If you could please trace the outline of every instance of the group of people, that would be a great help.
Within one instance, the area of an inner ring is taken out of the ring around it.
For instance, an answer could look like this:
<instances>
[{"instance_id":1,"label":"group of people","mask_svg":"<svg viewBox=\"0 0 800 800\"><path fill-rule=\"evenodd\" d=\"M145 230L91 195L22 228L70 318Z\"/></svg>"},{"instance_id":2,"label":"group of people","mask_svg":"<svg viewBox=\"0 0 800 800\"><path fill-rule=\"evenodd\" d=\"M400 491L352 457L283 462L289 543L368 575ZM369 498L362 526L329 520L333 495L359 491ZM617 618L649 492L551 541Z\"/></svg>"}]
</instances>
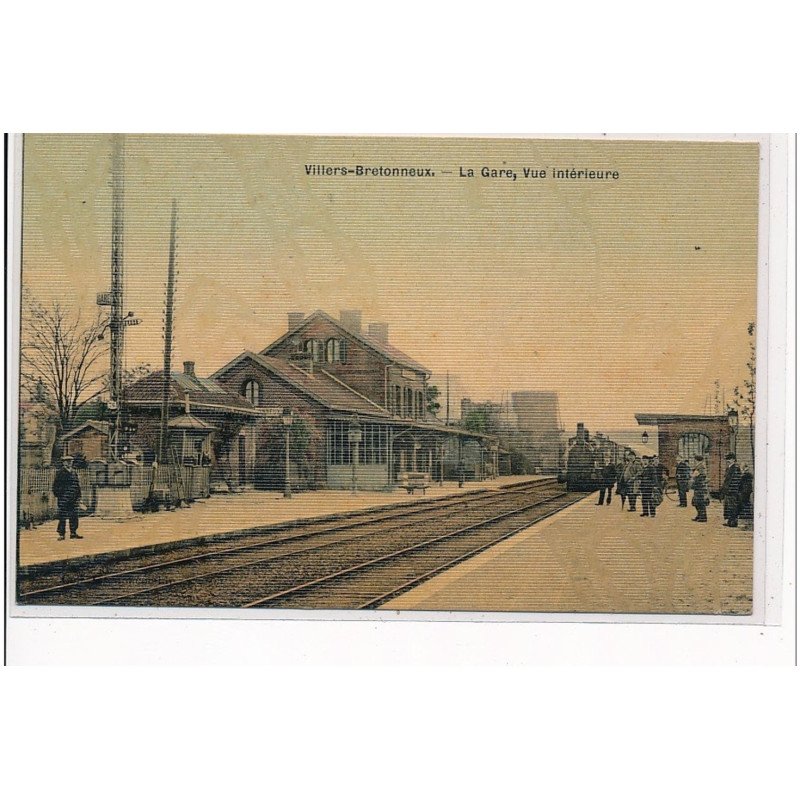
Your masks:
<instances>
[{"instance_id":1,"label":"group of people","mask_svg":"<svg viewBox=\"0 0 800 800\"><path fill-rule=\"evenodd\" d=\"M617 493L621 499L621 506L624 510L627 500L629 512L636 512L638 498L641 497L642 517L656 517L656 509L663 499L663 494L667 484L668 472L656 456L645 456L641 458L633 453L628 453L624 462L615 465L608 458L601 471L601 488L597 505L610 504L615 485Z\"/></svg>"},{"instance_id":2,"label":"group of people","mask_svg":"<svg viewBox=\"0 0 800 800\"><path fill-rule=\"evenodd\" d=\"M600 489L597 505L609 505L616 485L616 494L620 496L623 510L628 503L628 511L637 512L637 500L641 497L641 517L655 517L657 507L661 504L669 477L668 472L656 456L640 457L629 451L623 463L615 464L608 458L600 473ZM720 494L724 509L725 524L730 527L738 527L739 516L752 516L753 475L747 466L742 470L737 463L735 454L729 452L726 457L726 471ZM696 454L693 468L686 458L677 465L675 476L680 507L688 507L688 492L693 491L691 502L696 511L695 522L707 522L707 510L710 500L707 470L704 457Z\"/></svg>"}]
</instances>

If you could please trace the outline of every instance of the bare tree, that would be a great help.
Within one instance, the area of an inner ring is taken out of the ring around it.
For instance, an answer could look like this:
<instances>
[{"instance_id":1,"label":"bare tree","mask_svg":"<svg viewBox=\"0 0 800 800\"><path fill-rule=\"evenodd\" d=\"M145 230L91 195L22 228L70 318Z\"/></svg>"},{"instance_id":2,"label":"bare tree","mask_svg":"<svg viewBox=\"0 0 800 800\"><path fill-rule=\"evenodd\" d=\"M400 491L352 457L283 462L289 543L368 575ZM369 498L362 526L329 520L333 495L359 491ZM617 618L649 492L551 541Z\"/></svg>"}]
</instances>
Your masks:
<instances>
[{"instance_id":1,"label":"bare tree","mask_svg":"<svg viewBox=\"0 0 800 800\"><path fill-rule=\"evenodd\" d=\"M746 365L747 375L742 386L736 385L733 390L734 398L733 403L728 406L737 412L741 421L749 425L749 435L751 450L751 465L754 465L754 426L755 404L756 370L755 322L750 322L747 327L749 338L749 357Z\"/></svg>"},{"instance_id":2,"label":"bare tree","mask_svg":"<svg viewBox=\"0 0 800 800\"><path fill-rule=\"evenodd\" d=\"M80 312L71 311L59 302L43 304L29 296L24 298L21 343L21 382L23 387L33 392L40 383L57 416L61 432L68 430L72 425L76 412L86 403L100 395L107 387L108 340L104 335L108 328L108 318L101 313L88 323L82 320Z\"/></svg>"}]
</instances>

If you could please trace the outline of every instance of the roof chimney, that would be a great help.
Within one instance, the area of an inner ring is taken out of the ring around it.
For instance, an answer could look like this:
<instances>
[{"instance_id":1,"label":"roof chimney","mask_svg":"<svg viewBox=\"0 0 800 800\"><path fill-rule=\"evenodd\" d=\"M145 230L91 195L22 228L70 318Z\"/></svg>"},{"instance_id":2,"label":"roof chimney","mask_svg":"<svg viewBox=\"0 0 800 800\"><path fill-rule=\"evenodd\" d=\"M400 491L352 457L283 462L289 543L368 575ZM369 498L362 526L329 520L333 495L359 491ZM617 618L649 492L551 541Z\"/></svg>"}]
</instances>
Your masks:
<instances>
[{"instance_id":1,"label":"roof chimney","mask_svg":"<svg viewBox=\"0 0 800 800\"><path fill-rule=\"evenodd\" d=\"M183 364L184 374L191 377L196 377L195 372L195 361L184 361Z\"/></svg>"},{"instance_id":2,"label":"roof chimney","mask_svg":"<svg viewBox=\"0 0 800 800\"><path fill-rule=\"evenodd\" d=\"M298 327L303 322L304 318L304 313L302 312L293 311L288 313L288 331L291 331Z\"/></svg>"},{"instance_id":3,"label":"roof chimney","mask_svg":"<svg viewBox=\"0 0 800 800\"><path fill-rule=\"evenodd\" d=\"M373 322L368 324L368 336L381 344L388 344L388 323L377 322Z\"/></svg>"},{"instance_id":4,"label":"roof chimney","mask_svg":"<svg viewBox=\"0 0 800 800\"><path fill-rule=\"evenodd\" d=\"M361 333L362 312L359 310L340 310L340 321L343 327L352 332L359 334Z\"/></svg>"}]
</instances>

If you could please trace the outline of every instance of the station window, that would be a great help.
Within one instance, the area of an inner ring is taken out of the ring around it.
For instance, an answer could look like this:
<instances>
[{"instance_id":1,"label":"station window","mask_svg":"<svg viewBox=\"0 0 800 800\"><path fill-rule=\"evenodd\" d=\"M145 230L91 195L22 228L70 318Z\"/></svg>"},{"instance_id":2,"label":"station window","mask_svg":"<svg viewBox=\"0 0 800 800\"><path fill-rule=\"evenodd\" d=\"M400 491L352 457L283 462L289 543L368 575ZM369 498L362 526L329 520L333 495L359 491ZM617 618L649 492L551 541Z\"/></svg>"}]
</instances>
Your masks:
<instances>
[{"instance_id":1,"label":"station window","mask_svg":"<svg viewBox=\"0 0 800 800\"><path fill-rule=\"evenodd\" d=\"M325 344L325 361L328 363L335 363L340 361L341 345L339 339L329 338Z\"/></svg>"},{"instance_id":2,"label":"station window","mask_svg":"<svg viewBox=\"0 0 800 800\"><path fill-rule=\"evenodd\" d=\"M707 457L711 450L711 440L707 435L697 432L692 432L681 435L678 441L678 460L689 460L690 464L696 455Z\"/></svg>"},{"instance_id":3,"label":"station window","mask_svg":"<svg viewBox=\"0 0 800 800\"><path fill-rule=\"evenodd\" d=\"M248 380L244 385L242 392L243 396L254 406L258 406L260 401L260 394L261 388L258 382L254 380Z\"/></svg>"},{"instance_id":4,"label":"station window","mask_svg":"<svg viewBox=\"0 0 800 800\"><path fill-rule=\"evenodd\" d=\"M401 387L395 384L394 389L394 406L393 411L394 415L398 416L402 416L402 400Z\"/></svg>"},{"instance_id":5,"label":"station window","mask_svg":"<svg viewBox=\"0 0 800 800\"><path fill-rule=\"evenodd\" d=\"M358 464L387 464L388 448L388 431L386 425L371 423L363 423L361 427L362 438L358 448ZM328 432L328 463L332 465L348 465L352 463L351 458L356 454L356 446L349 443L349 421L334 420L329 423Z\"/></svg>"},{"instance_id":6,"label":"station window","mask_svg":"<svg viewBox=\"0 0 800 800\"><path fill-rule=\"evenodd\" d=\"M350 447L348 437L348 423L336 420L329 422L328 433L328 463L332 465L337 465L350 464Z\"/></svg>"},{"instance_id":7,"label":"station window","mask_svg":"<svg viewBox=\"0 0 800 800\"><path fill-rule=\"evenodd\" d=\"M314 362L318 362L322 361L323 355L323 344L321 340L315 339L309 339L304 342L304 352L311 355Z\"/></svg>"}]
</instances>

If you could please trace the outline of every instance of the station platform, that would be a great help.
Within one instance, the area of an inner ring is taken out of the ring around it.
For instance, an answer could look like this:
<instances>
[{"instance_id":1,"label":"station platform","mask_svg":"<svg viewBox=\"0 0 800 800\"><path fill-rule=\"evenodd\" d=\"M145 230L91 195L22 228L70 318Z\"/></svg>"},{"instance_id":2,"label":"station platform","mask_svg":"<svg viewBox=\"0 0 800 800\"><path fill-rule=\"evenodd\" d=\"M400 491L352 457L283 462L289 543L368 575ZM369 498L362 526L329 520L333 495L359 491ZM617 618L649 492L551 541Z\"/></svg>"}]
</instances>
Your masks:
<instances>
[{"instance_id":1,"label":"station platform","mask_svg":"<svg viewBox=\"0 0 800 800\"><path fill-rule=\"evenodd\" d=\"M84 539L58 541L56 531L57 520L47 521L30 530L21 530L19 536L19 565L26 566L180 540L297 520L350 512L400 503L409 503L474 491L496 489L522 482L537 480L536 476L504 476L493 480L469 481L460 489L457 482L447 481L441 487L437 484L430 486L424 496L418 492L412 496L403 489L386 492L377 491L352 493L344 490L322 490L297 493L289 500L280 492L264 491L250 491L237 494L216 494L206 499L196 501L187 508L151 513L137 513L133 518L121 521L111 521L92 516L80 517L79 533Z\"/></svg>"},{"instance_id":2,"label":"station platform","mask_svg":"<svg viewBox=\"0 0 800 800\"><path fill-rule=\"evenodd\" d=\"M753 531L723 526L722 505L714 500L708 509L708 523L693 522L694 507L682 508L666 497L658 508L656 518L643 518L637 512L621 511L619 497L615 496L610 505L598 506L596 493L385 604L382 608L394 610L532 612L751 614L752 606Z\"/></svg>"}]
</instances>

